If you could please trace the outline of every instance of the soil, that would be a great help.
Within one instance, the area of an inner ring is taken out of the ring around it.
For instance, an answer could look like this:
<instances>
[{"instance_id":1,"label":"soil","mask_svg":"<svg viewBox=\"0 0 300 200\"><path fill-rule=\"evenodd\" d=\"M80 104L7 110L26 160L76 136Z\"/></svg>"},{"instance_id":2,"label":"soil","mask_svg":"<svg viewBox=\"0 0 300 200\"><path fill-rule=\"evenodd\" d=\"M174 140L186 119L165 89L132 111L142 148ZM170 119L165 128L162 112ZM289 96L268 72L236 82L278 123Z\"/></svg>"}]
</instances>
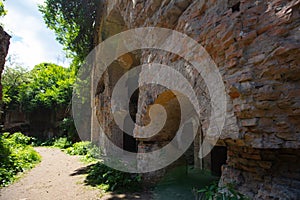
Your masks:
<instances>
[{"instance_id":1,"label":"soil","mask_svg":"<svg viewBox=\"0 0 300 200\"><path fill-rule=\"evenodd\" d=\"M99 189L84 184L86 173L79 173L88 166L80 161L78 156L70 156L58 149L54 148L49 148L39 147L35 149L42 155L42 162L25 174L22 178L11 185L0 190L0 200L95 200L132 199L136 199L145 200L152 199L150 192L146 192L130 194L104 193Z\"/></svg>"}]
</instances>

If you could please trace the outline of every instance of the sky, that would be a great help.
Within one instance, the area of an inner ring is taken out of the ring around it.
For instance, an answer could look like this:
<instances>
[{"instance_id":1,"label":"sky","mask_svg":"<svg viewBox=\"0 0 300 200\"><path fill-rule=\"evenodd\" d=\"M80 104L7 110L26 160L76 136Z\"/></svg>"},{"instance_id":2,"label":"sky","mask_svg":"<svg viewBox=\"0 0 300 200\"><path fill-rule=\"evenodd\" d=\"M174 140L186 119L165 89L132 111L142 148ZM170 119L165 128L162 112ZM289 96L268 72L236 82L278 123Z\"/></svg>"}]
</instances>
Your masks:
<instances>
[{"instance_id":1,"label":"sky","mask_svg":"<svg viewBox=\"0 0 300 200\"><path fill-rule=\"evenodd\" d=\"M31 69L37 64L44 62L49 62L68 67L70 63L70 60L66 59L65 54L62 46L55 39L55 35L53 31L47 28L43 20L42 15L38 10L38 4L42 4L44 0L6 0L4 3L5 8L8 12L6 16L5 16L0 19L0 23L2 23L5 31L11 35L12 37L10 41L9 52L7 58L11 57L15 62L21 65L26 68Z\"/></svg>"}]
</instances>

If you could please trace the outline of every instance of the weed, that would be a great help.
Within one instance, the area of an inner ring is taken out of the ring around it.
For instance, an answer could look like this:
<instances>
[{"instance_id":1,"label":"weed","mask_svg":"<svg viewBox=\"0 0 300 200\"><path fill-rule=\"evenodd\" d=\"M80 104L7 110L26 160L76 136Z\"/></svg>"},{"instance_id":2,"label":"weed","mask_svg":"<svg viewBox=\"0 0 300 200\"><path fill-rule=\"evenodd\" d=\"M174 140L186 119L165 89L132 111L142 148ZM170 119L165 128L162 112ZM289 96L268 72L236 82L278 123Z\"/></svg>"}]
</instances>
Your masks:
<instances>
[{"instance_id":1,"label":"weed","mask_svg":"<svg viewBox=\"0 0 300 200\"><path fill-rule=\"evenodd\" d=\"M198 194L197 200L211 200L215 199L218 200L248 200L249 198L244 195L240 193L236 190L235 189L233 184L228 184L225 186L219 187L217 182L214 182L214 183L201 189L196 191Z\"/></svg>"}]
</instances>

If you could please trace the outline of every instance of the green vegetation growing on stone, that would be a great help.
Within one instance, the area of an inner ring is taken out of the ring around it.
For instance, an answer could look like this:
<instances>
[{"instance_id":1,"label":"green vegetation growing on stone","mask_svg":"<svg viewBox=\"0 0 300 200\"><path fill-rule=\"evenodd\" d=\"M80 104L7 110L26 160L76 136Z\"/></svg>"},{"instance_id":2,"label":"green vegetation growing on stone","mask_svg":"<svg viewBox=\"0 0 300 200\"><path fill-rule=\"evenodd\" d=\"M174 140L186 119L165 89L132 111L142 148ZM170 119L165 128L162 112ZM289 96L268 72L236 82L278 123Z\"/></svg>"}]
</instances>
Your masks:
<instances>
[{"instance_id":1,"label":"green vegetation growing on stone","mask_svg":"<svg viewBox=\"0 0 300 200\"><path fill-rule=\"evenodd\" d=\"M41 158L39 154L30 146L31 138L23 135L22 133L15 133L13 134L5 133L0 135L0 187L6 186L12 182L16 179L18 173L33 168L36 164L40 162Z\"/></svg>"},{"instance_id":2,"label":"green vegetation growing on stone","mask_svg":"<svg viewBox=\"0 0 300 200\"><path fill-rule=\"evenodd\" d=\"M220 187L218 186L218 182L214 182L214 183L199 190L196 192L200 195L196 198L199 200L214 200L212 199L221 200L247 200L250 199L236 190L235 189L233 184L228 184L225 186Z\"/></svg>"}]
</instances>

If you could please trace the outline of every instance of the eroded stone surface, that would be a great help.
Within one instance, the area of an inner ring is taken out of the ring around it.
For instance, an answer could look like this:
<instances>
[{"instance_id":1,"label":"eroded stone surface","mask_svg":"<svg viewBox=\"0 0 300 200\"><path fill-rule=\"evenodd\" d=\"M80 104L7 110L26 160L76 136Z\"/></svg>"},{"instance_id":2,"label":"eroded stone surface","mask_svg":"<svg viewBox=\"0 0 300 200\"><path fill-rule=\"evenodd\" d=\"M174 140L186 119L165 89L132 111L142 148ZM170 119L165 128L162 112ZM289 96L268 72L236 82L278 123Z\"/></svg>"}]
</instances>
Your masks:
<instances>
[{"instance_id":1,"label":"eroded stone surface","mask_svg":"<svg viewBox=\"0 0 300 200\"><path fill-rule=\"evenodd\" d=\"M7 55L10 41L10 36L5 32L1 26L0 27L0 105L2 109L2 88L1 79L2 73L4 69L5 59ZM0 114L0 121L2 121L2 114Z\"/></svg>"},{"instance_id":2,"label":"eroded stone surface","mask_svg":"<svg viewBox=\"0 0 300 200\"><path fill-rule=\"evenodd\" d=\"M225 85L227 96L227 113L226 122L219 143L228 146L228 159L222 175L222 183L231 182L230 174L233 174L238 183L238 189L253 198L260 199L284 198L289 199L299 198L299 171L294 167L293 158L298 155L300 144L300 107L300 90L299 86L300 78L300 0L274 0L270 1L252 0L221 0L217 1L197 0L162 0L136 1L134 6L131 0L118 0L116 1L107 1L107 12L102 19L104 24L99 28L105 32L105 38L127 29L150 26L169 28L184 33L195 40L204 47L218 67ZM161 63L172 67L180 72L192 85L200 103L201 117L201 125L204 136L209 123L211 107L207 88L200 74L188 63L177 55L158 50L142 50L131 55L136 59L135 65L152 62ZM115 66L114 70L108 71L103 77L104 90L95 101L99 109L97 114L99 121L104 123L108 133L112 137L118 132L108 110L110 105L109 97L120 72ZM140 125L144 125L148 122L147 110L166 89L161 87L149 86L140 87L136 118L136 122ZM145 147L149 149L158 147L164 144L165 140L161 138L152 144L140 144L139 148ZM277 173L282 169L292 176L287 177ZM268 155L278 157L272 160L263 157ZM240 150L245 150L245 154L235 154ZM287 157L286 151L296 151L289 153ZM116 144L121 139L115 138ZM283 184L286 180L290 184ZM255 183L260 186L254 187Z\"/></svg>"}]
</instances>

